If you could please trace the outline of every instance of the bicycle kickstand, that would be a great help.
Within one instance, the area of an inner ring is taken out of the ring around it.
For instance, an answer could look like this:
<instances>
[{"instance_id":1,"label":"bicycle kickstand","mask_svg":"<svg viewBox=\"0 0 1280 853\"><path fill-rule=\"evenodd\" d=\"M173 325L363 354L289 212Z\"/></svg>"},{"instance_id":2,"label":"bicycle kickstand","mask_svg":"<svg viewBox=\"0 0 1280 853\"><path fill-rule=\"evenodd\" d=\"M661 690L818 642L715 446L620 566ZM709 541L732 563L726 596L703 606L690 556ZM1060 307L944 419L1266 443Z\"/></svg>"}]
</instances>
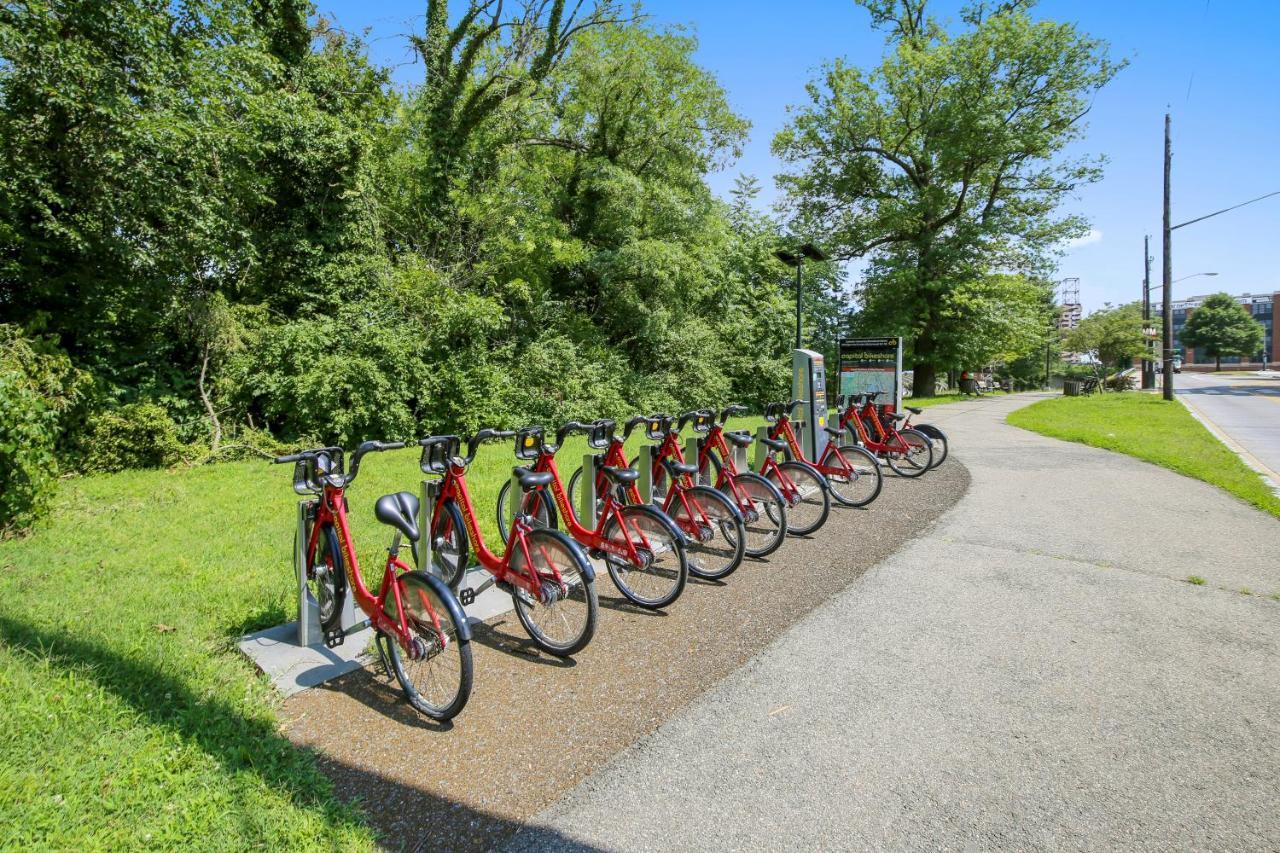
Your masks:
<instances>
[{"instance_id":1,"label":"bicycle kickstand","mask_svg":"<svg viewBox=\"0 0 1280 853\"><path fill-rule=\"evenodd\" d=\"M375 637L375 644L384 673L389 681L393 679L393 675L389 664L388 655L384 647L384 643L389 641L389 637L384 633L379 631Z\"/></svg>"}]
</instances>

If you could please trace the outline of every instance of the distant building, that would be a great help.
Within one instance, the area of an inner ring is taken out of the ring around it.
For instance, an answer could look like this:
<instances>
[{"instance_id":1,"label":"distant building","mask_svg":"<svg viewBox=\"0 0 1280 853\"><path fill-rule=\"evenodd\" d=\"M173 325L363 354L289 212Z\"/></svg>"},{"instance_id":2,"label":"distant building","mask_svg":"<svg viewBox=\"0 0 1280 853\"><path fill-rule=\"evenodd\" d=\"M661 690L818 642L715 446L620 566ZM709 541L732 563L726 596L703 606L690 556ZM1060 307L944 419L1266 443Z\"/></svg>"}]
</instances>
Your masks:
<instances>
[{"instance_id":1,"label":"distant building","mask_svg":"<svg viewBox=\"0 0 1280 853\"><path fill-rule=\"evenodd\" d=\"M1246 294L1234 296L1235 301L1245 307L1264 328L1264 343L1261 352L1248 357L1222 357L1222 364L1256 364L1264 362L1274 364L1280 361L1280 341L1274 333L1274 318L1280 311L1280 290L1269 294ZM1181 331L1191 313L1202 305L1208 295L1203 295L1172 301L1172 320L1175 345L1182 350L1184 366L1195 365L1213 365L1216 361L1212 357L1198 353L1181 343Z\"/></svg>"},{"instance_id":2,"label":"distant building","mask_svg":"<svg viewBox=\"0 0 1280 853\"><path fill-rule=\"evenodd\" d=\"M1074 329L1078 326L1083 314L1083 309L1081 304L1063 304L1061 307L1061 312L1058 319L1058 329L1064 332Z\"/></svg>"}]
</instances>

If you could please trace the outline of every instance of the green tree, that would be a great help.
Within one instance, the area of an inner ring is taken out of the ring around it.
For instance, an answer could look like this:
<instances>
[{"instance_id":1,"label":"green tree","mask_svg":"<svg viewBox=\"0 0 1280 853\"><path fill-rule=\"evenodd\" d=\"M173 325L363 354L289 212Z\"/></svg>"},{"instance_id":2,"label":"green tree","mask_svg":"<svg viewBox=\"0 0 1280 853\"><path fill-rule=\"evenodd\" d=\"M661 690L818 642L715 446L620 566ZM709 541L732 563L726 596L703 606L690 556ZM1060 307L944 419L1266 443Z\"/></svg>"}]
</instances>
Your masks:
<instances>
[{"instance_id":1,"label":"green tree","mask_svg":"<svg viewBox=\"0 0 1280 853\"><path fill-rule=\"evenodd\" d=\"M1091 356L1090 365L1099 381L1099 389L1105 388L1105 379L1109 369L1128 366L1134 358L1148 358L1148 351L1143 333L1143 322L1139 306L1135 304L1113 307L1108 304L1101 310L1095 312L1086 317L1064 337L1063 346L1067 351Z\"/></svg>"},{"instance_id":2,"label":"green tree","mask_svg":"<svg viewBox=\"0 0 1280 853\"><path fill-rule=\"evenodd\" d=\"M862 0L876 25L888 31L888 52L880 65L866 72L837 59L808 90L809 100L774 139L774 151L792 169L778 179L791 209L810 231L821 234L837 258L867 257L872 267L860 290L880 333L903 333L912 343L910 355L919 387L932 388L937 370L959 366L970 327L946 307L956 289L997 269L1045 278L1063 241L1085 230L1084 220L1057 212L1061 202L1083 185L1100 178L1099 160L1065 158L1065 150L1081 138L1091 98L1121 67L1107 58L1106 45L1081 33L1072 24L1032 20L1028 2L971 5L964 10L965 31L953 35L926 12L925 0Z\"/></svg>"},{"instance_id":3,"label":"green tree","mask_svg":"<svg viewBox=\"0 0 1280 853\"><path fill-rule=\"evenodd\" d=\"M1215 370L1220 370L1222 356L1253 356L1262 349L1266 330L1247 310L1226 293L1218 293L1207 297L1201 306L1193 311L1180 332L1179 339L1184 346L1193 348L1215 358Z\"/></svg>"}]
</instances>

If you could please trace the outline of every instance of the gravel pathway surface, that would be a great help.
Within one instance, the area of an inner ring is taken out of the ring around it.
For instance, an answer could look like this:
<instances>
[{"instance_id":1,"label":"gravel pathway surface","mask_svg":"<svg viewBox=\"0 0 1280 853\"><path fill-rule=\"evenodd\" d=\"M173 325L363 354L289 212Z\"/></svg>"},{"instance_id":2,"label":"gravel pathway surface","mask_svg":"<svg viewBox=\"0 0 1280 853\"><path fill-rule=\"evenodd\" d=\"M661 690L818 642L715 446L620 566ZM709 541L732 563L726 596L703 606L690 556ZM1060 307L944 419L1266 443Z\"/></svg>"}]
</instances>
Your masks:
<instances>
[{"instance_id":1,"label":"gravel pathway surface","mask_svg":"<svg viewBox=\"0 0 1280 853\"><path fill-rule=\"evenodd\" d=\"M1037 398L1026 394L938 407L925 416L945 429L973 477L969 493L943 519L783 634L765 651L531 822L503 849L668 851L935 849L1280 849L1280 600L1280 522L1214 488L1124 456L1042 437L1003 424L1005 413ZM1192 573L1208 579L1203 586L1184 581Z\"/></svg>"},{"instance_id":2,"label":"gravel pathway surface","mask_svg":"<svg viewBox=\"0 0 1280 853\"><path fill-rule=\"evenodd\" d=\"M360 800L386 847L439 851L492 849L619 752L649 734L780 636L790 625L833 596L930 525L962 496L970 481L964 464L952 460L920 480L904 480L886 471L883 495L867 510L833 507L829 523L811 538L792 537L768 560L749 560L722 584L691 580L681 598L663 614L634 609L620 597L605 573L598 577L602 619L594 641L575 661L566 664L532 648L513 614L493 620L474 641L476 676L471 703L450 729L435 726L407 708L396 685L372 670L359 671L286 700L283 715L287 734L297 743L314 749L341 797Z\"/></svg>"}]
</instances>

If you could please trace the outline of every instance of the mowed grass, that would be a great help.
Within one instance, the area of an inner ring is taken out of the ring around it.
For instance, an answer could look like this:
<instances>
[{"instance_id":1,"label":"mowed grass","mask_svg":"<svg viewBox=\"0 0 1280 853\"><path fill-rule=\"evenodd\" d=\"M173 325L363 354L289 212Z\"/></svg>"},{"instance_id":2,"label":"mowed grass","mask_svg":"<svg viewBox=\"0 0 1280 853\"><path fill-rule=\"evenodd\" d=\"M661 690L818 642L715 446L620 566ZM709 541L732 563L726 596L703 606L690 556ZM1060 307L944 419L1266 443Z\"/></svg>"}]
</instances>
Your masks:
<instances>
[{"instance_id":1,"label":"mowed grass","mask_svg":"<svg viewBox=\"0 0 1280 853\"><path fill-rule=\"evenodd\" d=\"M1186 408L1177 402L1167 402L1154 394L1125 393L1055 398L1039 402L1011 413L1006 419L1010 424L1046 435L1127 454L1217 486L1263 510L1280 518L1280 500L1266 487L1258 473L1252 470L1193 418Z\"/></svg>"},{"instance_id":2,"label":"mowed grass","mask_svg":"<svg viewBox=\"0 0 1280 853\"><path fill-rule=\"evenodd\" d=\"M930 397L920 397L922 398L910 397L904 398L903 405L921 408L927 408L976 398L956 392L949 392Z\"/></svg>"},{"instance_id":3,"label":"mowed grass","mask_svg":"<svg viewBox=\"0 0 1280 853\"><path fill-rule=\"evenodd\" d=\"M197 846L348 849L369 847L376 841L357 811L341 804L309 755L278 734L276 693L234 646L235 637L296 618L291 552L298 499L291 490L292 467L248 461L195 468L76 478L63 482L51 519L25 539L0 542L0 687L4 718L0 730L0 847L115 848ZM376 584L391 534L371 514L375 497L396 490L418 491L422 479L416 449L368 455L348 495L359 557L366 579ZM493 503L514 462L510 442L484 446L468 477L486 539L496 537ZM566 481L587 450L584 438L574 437L557 457ZM638 432L628 445L633 454L643 441ZM753 428L759 422L744 418L734 425Z\"/></svg>"}]
</instances>

